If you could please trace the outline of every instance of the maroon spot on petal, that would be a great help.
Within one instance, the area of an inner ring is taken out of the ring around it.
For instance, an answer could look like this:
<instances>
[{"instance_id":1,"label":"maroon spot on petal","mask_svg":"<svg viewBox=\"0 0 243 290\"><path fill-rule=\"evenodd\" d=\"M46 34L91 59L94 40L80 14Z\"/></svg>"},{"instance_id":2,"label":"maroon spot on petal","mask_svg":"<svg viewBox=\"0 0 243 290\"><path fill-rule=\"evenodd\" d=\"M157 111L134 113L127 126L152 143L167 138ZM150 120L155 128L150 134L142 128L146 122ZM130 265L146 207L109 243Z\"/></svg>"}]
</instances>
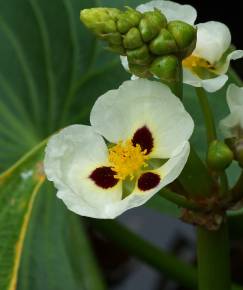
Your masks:
<instances>
[{"instance_id":1,"label":"maroon spot on petal","mask_svg":"<svg viewBox=\"0 0 243 290\"><path fill-rule=\"evenodd\" d=\"M102 189L107 189L112 187L116 185L117 184L119 180L114 177L117 174L109 167L107 167L103 166L105 167L100 167L94 170L89 177L89 178L93 180L97 186L104 188Z\"/></svg>"},{"instance_id":2,"label":"maroon spot on petal","mask_svg":"<svg viewBox=\"0 0 243 290\"><path fill-rule=\"evenodd\" d=\"M133 145L139 144L140 145L142 150L144 151L146 148L146 154L148 154L152 151L153 145L153 138L151 133L149 129L145 126L143 126L143 127L137 130L134 135L132 139Z\"/></svg>"},{"instance_id":3,"label":"maroon spot on petal","mask_svg":"<svg viewBox=\"0 0 243 290\"><path fill-rule=\"evenodd\" d=\"M138 188L143 191L149 190L156 187L159 184L160 180L160 176L156 174L151 172L147 172L147 173L142 174L138 180Z\"/></svg>"}]
</instances>

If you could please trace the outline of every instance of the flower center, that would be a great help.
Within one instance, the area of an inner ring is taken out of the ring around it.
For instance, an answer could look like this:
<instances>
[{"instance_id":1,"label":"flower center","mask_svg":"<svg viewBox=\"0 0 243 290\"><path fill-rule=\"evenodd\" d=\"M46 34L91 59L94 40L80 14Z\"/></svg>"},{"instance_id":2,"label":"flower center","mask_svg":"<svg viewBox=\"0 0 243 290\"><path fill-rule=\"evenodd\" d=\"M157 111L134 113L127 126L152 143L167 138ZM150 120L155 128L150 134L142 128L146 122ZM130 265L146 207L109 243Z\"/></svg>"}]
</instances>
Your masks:
<instances>
[{"instance_id":1,"label":"flower center","mask_svg":"<svg viewBox=\"0 0 243 290\"><path fill-rule=\"evenodd\" d=\"M184 59L182 63L184 67L191 69L199 67L208 69L212 69L215 67L206 60L202 58L192 55L190 55L190 56Z\"/></svg>"},{"instance_id":2,"label":"flower center","mask_svg":"<svg viewBox=\"0 0 243 290\"><path fill-rule=\"evenodd\" d=\"M114 177L118 179L123 180L128 176L130 176L131 181L132 180L137 171L143 166L147 165L145 161L148 157L146 154L146 148L143 152L139 144L133 145L132 141L130 140L125 141L127 142L120 142L116 145L109 149L109 160L112 165L111 169L117 173Z\"/></svg>"}]
</instances>

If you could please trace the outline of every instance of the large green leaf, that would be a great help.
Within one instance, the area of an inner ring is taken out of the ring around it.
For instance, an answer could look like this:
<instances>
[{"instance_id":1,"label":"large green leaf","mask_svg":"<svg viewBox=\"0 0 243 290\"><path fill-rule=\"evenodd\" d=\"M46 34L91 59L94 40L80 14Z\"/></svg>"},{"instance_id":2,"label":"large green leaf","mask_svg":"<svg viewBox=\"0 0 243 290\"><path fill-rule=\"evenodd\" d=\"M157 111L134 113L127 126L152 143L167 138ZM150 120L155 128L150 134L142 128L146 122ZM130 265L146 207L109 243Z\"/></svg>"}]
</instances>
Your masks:
<instances>
[{"instance_id":1,"label":"large green leaf","mask_svg":"<svg viewBox=\"0 0 243 290\"><path fill-rule=\"evenodd\" d=\"M43 157L42 151L40 152L39 146L35 151L35 155L31 155L32 158L24 158L15 166L11 168L0 176L0 258L0 289L5 290L9 289L10 290L15 289L17 276L23 245L24 239L29 221L35 197L44 181L45 178L42 171L42 163L41 161Z\"/></svg>"},{"instance_id":2,"label":"large green leaf","mask_svg":"<svg viewBox=\"0 0 243 290\"><path fill-rule=\"evenodd\" d=\"M105 288L99 272L96 266L92 252L83 227L77 215L67 211L62 202L56 198L55 192L51 183L45 183L39 192L26 238L25 245L25 254L22 260L18 288L20 290L44 289L49 290L64 290L68 289L73 290L104 290Z\"/></svg>"}]
</instances>

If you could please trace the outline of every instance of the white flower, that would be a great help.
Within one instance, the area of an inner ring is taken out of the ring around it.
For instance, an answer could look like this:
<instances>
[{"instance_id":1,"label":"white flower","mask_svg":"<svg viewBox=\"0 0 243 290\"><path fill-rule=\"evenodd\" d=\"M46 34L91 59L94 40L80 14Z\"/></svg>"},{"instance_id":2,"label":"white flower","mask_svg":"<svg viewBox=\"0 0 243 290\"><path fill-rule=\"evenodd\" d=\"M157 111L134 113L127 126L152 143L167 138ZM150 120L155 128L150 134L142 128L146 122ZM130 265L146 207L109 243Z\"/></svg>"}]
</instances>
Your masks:
<instances>
[{"instance_id":1,"label":"white flower","mask_svg":"<svg viewBox=\"0 0 243 290\"><path fill-rule=\"evenodd\" d=\"M141 79L137 80L124 82L119 89L109 91L102 96L98 98L92 110L90 120L92 126L73 125L66 128L51 138L47 145L44 166L46 174L49 180L53 181L58 191L57 196L62 199L68 208L74 212L81 215L98 218L113 218L129 209L143 204L162 188L177 178L186 163L190 149L188 141L192 133L194 125L190 116L185 110L180 100L172 94L168 87L158 82ZM128 196L124 196L124 186L133 184L134 188L130 189ZM165 163L152 167L150 162L163 159ZM105 140L111 145L107 147Z\"/></svg>"},{"instance_id":2,"label":"white flower","mask_svg":"<svg viewBox=\"0 0 243 290\"><path fill-rule=\"evenodd\" d=\"M243 136L243 87L239 87L233 84L232 84L228 87L227 94L227 102L230 110L230 114L220 122L220 127L223 133L225 138L231 138L235 137L238 138L242 138Z\"/></svg>"},{"instance_id":3,"label":"white flower","mask_svg":"<svg viewBox=\"0 0 243 290\"><path fill-rule=\"evenodd\" d=\"M213 92L219 90L224 85L228 78L226 74L231 60L239 59L243 57L243 50L237 50L233 51L230 49L231 41L231 35L227 26L223 23L213 21L197 24L197 42L196 47L191 56L190 56L183 61L183 69L184 67L183 80L186 83L196 87L202 87L209 92Z\"/></svg>"}]
</instances>

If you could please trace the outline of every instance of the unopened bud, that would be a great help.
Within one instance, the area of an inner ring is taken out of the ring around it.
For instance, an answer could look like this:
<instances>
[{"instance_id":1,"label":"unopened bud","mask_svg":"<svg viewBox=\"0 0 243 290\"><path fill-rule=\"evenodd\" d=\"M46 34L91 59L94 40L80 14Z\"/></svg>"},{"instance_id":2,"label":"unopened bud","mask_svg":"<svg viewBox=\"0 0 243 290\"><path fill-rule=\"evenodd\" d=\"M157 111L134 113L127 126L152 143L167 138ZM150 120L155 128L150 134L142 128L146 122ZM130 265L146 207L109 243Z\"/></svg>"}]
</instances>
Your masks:
<instances>
[{"instance_id":1,"label":"unopened bud","mask_svg":"<svg viewBox=\"0 0 243 290\"><path fill-rule=\"evenodd\" d=\"M117 46L122 45L122 38L120 34L121 33L116 32L112 33L106 34L102 37L104 41L105 39L110 45L114 45Z\"/></svg>"},{"instance_id":2,"label":"unopened bud","mask_svg":"<svg viewBox=\"0 0 243 290\"><path fill-rule=\"evenodd\" d=\"M161 29L165 27L167 23L167 19L166 18L159 10L155 10L155 11L146 12L143 14L143 18L141 20L139 24L139 29L141 33L142 37L145 42L149 42L151 40L156 36L157 36Z\"/></svg>"},{"instance_id":3,"label":"unopened bud","mask_svg":"<svg viewBox=\"0 0 243 290\"><path fill-rule=\"evenodd\" d=\"M208 151L207 161L208 165L212 170L217 171L222 171L226 169L231 163L232 162L234 157L233 153L230 149L224 142L218 140L214 140L210 145Z\"/></svg>"},{"instance_id":4,"label":"unopened bud","mask_svg":"<svg viewBox=\"0 0 243 290\"><path fill-rule=\"evenodd\" d=\"M141 31L137 30L139 29L134 27L130 29L124 37L123 43L125 48L128 49L135 49L140 47L143 46L143 43L140 32Z\"/></svg>"},{"instance_id":5,"label":"unopened bud","mask_svg":"<svg viewBox=\"0 0 243 290\"><path fill-rule=\"evenodd\" d=\"M182 58L184 58L190 55L193 51L195 49L197 36L197 30L192 26L184 22L180 21L173 21L169 22L167 27L168 31L172 34L175 40L180 51L180 54Z\"/></svg>"},{"instance_id":6,"label":"unopened bud","mask_svg":"<svg viewBox=\"0 0 243 290\"><path fill-rule=\"evenodd\" d=\"M116 32L116 24L115 19L120 13L119 9L113 8L93 8L89 9L85 9L81 11L80 16L81 21L85 24L86 27L92 30L95 34L101 38L103 37L103 35Z\"/></svg>"},{"instance_id":7,"label":"unopened bud","mask_svg":"<svg viewBox=\"0 0 243 290\"><path fill-rule=\"evenodd\" d=\"M147 46L145 45L143 45L143 46L137 49L132 50L128 50L127 52L128 62L132 64L145 65L146 65L150 64L152 60L152 56L150 54Z\"/></svg>"},{"instance_id":8,"label":"unopened bud","mask_svg":"<svg viewBox=\"0 0 243 290\"><path fill-rule=\"evenodd\" d=\"M169 55L167 56L157 57L153 62L150 67L150 72L154 75L160 79L165 82L173 82L177 81L179 77L180 65L179 61L177 57L173 55Z\"/></svg>"},{"instance_id":9,"label":"unopened bud","mask_svg":"<svg viewBox=\"0 0 243 290\"><path fill-rule=\"evenodd\" d=\"M123 33L127 33L132 27L138 26L139 23L142 16L143 15L139 12L131 8L127 7L128 10L126 12L122 13L118 16L117 27L119 32L125 34Z\"/></svg>"},{"instance_id":10,"label":"unopened bud","mask_svg":"<svg viewBox=\"0 0 243 290\"><path fill-rule=\"evenodd\" d=\"M149 47L151 52L156 55L161 55L172 54L178 51L177 45L174 38L168 30L163 28L160 32L158 36L154 39L151 42Z\"/></svg>"}]
</instances>

